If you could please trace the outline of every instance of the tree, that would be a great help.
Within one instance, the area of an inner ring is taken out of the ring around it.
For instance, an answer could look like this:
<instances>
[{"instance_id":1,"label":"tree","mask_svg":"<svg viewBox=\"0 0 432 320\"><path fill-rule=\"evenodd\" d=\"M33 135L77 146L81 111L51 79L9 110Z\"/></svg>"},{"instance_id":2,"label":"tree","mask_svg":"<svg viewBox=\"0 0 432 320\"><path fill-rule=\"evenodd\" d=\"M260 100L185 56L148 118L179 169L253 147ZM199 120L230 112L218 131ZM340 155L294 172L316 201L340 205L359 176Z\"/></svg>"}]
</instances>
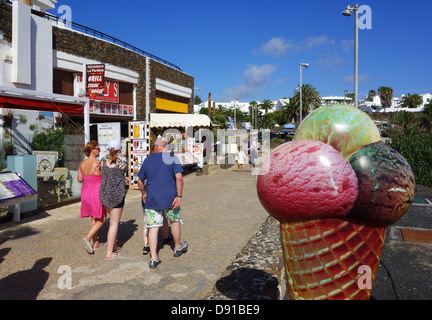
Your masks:
<instances>
[{"instance_id":1,"label":"tree","mask_svg":"<svg viewBox=\"0 0 432 320\"><path fill-rule=\"evenodd\" d=\"M385 112L385 108L387 108L391 106L393 101L393 89L389 87L382 86L378 88L378 93L380 97L381 104Z\"/></svg>"},{"instance_id":2,"label":"tree","mask_svg":"<svg viewBox=\"0 0 432 320\"><path fill-rule=\"evenodd\" d=\"M432 101L424 106L424 110L419 120L419 125L424 128L428 131L431 132L432 130Z\"/></svg>"},{"instance_id":3,"label":"tree","mask_svg":"<svg viewBox=\"0 0 432 320\"><path fill-rule=\"evenodd\" d=\"M273 113L267 113L263 115L263 122L262 124L264 128L273 128L277 123L278 125L277 114L276 112L271 112Z\"/></svg>"},{"instance_id":4,"label":"tree","mask_svg":"<svg viewBox=\"0 0 432 320\"><path fill-rule=\"evenodd\" d=\"M197 105L201 104L202 102L201 98L197 95L196 95L194 99L194 104Z\"/></svg>"},{"instance_id":5,"label":"tree","mask_svg":"<svg viewBox=\"0 0 432 320\"><path fill-rule=\"evenodd\" d=\"M253 127L256 127L257 110L258 102L256 101L253 101L249 102L249 108L251 120L251 123Z\"/></svg>"},{"instance_id":6,"label":"tree","mask_svg":"<svg viewBox=\"0 0 432 320\"><path fill-rule=\"evenodd\" d=\"M421 96L417 94L414 94L408 93L408 95L403 97L400 103L400 106L404 108L416 108L422 104L423 102L423 100Z\"/></svg>"},{"instance_id":7,"label":"tree","mask_svg":"<svg viewBox=\"0 0 432 320\"><path fill-rule=\"evenodd\" d=\"M271 100L267 99L265 99L265 101L264 99L260 105L259 104L260 109L265 111L265 114L267 114L269 109L270 110L273 106L273 104Z\"/></svg>"},{"instance_id":8,"label":"tree","mask_svg":"<svg viewBox=\"0 0 432 320\"><path fill-rule=\"evenodd\" d=\"M413 112L405 111L399 111L394 113L392 120L392 122L401 126L402 132L405 135L410 135L414 134L418 132L418 127L416 124L416 120L417 122L416 116Z\"/></svg>"},{"instance_id":9,"label":"tree","mask_svg":"<svg viewBox=\"0 0 432 320\"><path fill-rule=\"evenodd\" d=\"M302 87L302 117L303 119L312 111L320 107L321 105L321 98L318 91L317 91L315 87L310 84L303 84ZM294 96L294 102L297 104L296 109L298 106L298 110L300 110L300 93L301 92L297 91Z\"/></svg>"},{"instance_id":10,"label":"tree","mask_svg":"<svg viewBox=\"0 0 432 320\"><path fill-rule=\"evenodd\" d=\"M291 98L290 98L288 103L283 106L282 109L283 111L286 115L287 122L289 123L294 120L295 122L295 117L298 112L299 114L299 104L295 97Z\"/></svg>"},{"instance_id":11,"label":"tree","mask_svg":"<svg viewBox=\"0 0 432 320\"><path fill-rule=\"evenodd\" d=\"M374 98L377 94L378 93L374 90L369 90L368 96L367 99L368 100L372 101L373 100L373 96Z\"/></svg>"}]
</instances>

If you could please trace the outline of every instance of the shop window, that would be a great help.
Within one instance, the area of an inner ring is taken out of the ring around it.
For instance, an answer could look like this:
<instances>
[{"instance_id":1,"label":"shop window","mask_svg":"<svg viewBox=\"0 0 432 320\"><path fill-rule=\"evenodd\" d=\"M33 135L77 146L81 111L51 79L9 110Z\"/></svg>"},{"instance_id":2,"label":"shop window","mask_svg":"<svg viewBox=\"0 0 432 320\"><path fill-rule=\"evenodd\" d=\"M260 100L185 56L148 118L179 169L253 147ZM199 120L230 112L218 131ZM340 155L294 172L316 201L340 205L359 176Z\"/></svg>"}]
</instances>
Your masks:
<instances>
[{"instance_id":1,"label":"shop window","mask_svg":"<svg viewBox=\"0 0 432 320\"><path fill-rule=\"evenodd\" d=\"M70 72L58 69L54 69L53 72L53 93L73 96L74 94L74 76L72 72Z\"/></svg>"},{"instance_id":2,"label":"shop window","mask_svg":"<svg viewBox=\"0 0 432 320\"><path fill-rule=\"evenodd\" d=\"M125 105L133 105L133 97L134 85L130 83L122 82L120 82L119 85L119 103Z\"/></svg>"}]
</instances>

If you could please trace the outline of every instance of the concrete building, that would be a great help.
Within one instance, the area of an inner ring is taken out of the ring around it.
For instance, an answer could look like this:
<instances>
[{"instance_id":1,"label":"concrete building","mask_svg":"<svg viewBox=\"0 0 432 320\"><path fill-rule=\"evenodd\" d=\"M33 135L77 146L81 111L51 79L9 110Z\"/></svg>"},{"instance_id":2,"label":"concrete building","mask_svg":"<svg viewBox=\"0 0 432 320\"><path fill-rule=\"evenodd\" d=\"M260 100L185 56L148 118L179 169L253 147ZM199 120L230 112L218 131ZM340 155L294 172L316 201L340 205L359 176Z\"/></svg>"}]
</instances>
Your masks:
<instances>
[{"instance_id":1,"label":"concrete building","mask_svg":"<svg viewBox=\"0 0 432 320\"><path fill-rule=\"evenodd\" d=\"M421 112L424 110L424 106L432 101L432 94L428 93L420 94L423 101L421 105L416 108L404 108L400 106L402 100L405 95L402 95L398 97L394 97L392 103L390 107L384 109L381 104L380 96L374 96L372 101L366 101L360 104L359 103L359 108L367 112L395 112L400 111L417 112Z\"/></svg>"},{"instance_id":2,"label":"concrete building","mask_svg":"<svg viewBox=\"0 0 432 320\"><path fill-rule=\"evenodd\" d=\"M45 129L67 127L73 131L65 142L65 151L59 151L59 159L64 156L61 165L76 173L79 163L84 157L82 147L87 141L100 138L99 125L115 124L118 131L111 137L123 140L124 146L130 141L131 131L131 122L151 122L151 115L156 113L193 114L194 78L182 71L180 67L172 63L103 33L47 13L46 10L55 10L57 0L24 0L18 1L0 0L0 113L0 144L13 143L13 156L25 156L34 154L32 147L33 137ZM4 154L0 154L0 163L3 170L6 160ZM99 90L97 94L89 94L91 84ZM97 68L92 69L101 71L100 75L88 73L92 66ZM72 181L76 180L76 176L67 178ZM127 147L124 151L131 157ZM57 159L51 166L58 164Z\"/></svg>"}]
</instances>

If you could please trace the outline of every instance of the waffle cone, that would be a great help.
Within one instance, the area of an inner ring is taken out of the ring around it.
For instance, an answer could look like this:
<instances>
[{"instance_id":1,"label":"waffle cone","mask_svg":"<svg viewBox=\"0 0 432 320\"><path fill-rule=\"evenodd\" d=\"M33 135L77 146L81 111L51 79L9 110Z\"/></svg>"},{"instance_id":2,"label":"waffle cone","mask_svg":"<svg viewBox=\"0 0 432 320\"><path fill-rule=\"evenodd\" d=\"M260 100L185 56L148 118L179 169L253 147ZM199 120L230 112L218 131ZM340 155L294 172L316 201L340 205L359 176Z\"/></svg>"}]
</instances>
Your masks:
<instances>
[{"instance_id":1,"label":"waffle cone","mask_svg":"<svg viewBox=\"0 0 432 320\"><path fill-rule=\"evenodd\" d=\"M385 228L375 228L351 223L338 219L319 219L310 221L289 223L281 220L281 237L289 290L291 299L330 299L339 300L343 299L356 300L369 299L372 289L364 288L358 282L363 273L359 271L359 267L363 265L369 266L371 270L371 285L373 285L383 247L385 236Z\"/></svg>"}]
</instances>

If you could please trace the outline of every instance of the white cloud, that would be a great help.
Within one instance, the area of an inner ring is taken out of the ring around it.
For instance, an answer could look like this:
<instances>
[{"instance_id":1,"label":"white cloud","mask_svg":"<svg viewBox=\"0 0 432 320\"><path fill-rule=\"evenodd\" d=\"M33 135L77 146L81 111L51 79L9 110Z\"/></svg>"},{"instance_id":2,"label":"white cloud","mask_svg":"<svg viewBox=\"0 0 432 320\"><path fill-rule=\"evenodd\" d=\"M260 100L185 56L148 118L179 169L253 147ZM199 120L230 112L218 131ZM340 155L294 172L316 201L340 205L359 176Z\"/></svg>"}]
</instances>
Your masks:
<instances>
[{"instance_id":1,"label":"white cloud","mask_svg":"<svg viewBox=\"0 0 432 320\"><path fill-rule=\"evenodd\" d=\"M323 35L315 37L309 37L303 40L299 41L287 41L281 37L275 37L263 45L261 47L260 51L269 56L275 57L279 57L286 53L299 52L307 50L324 45L334 45L336 42L327 35Z\"/></svg>"},{"instance_id":2,"label":"white cloud","mask_svg":"<svg viewBox=\"0 0 432 320\"><path fill-rule=\"evenodd\" d=\"M262 90L266 86L269 81L270 75L277 69L272 65L266 64L261 66L253 65L249 65L248 69L245 70L242 83L238 86L226 89L224 93L224 99L231 99L235 96L241 98L245 98L252 97L256 93Z\"/></svg>"},{"instance_id":3,"label":"white cloud","mask_svg":"<svg viewBox=\"0 0 432 320\"><path fill-rule=\"evenodd\" d=\"M354 40L346 39L342 39L338 44L339 47L343 47L341 48L346 52L348 52L354 45Z\"/></svg>"},{"instance_id":4,"label":"white cloud","mask_svg":"<svg viewBox=\"0 0 432 320\"><path fill-rule=\"evenodd\" d=\"M292 46L292 44L290 44L286 43L284 39L280 37L275 37L263 45L261 47L261 52L265 53L267 55L275 57L279 57L286 52L288 48Z\"/></svg>"},{"instance_id":5,"label":"white cloud","mask_svg":"<svg viewBox=\"0 0 432 320\"><path fill-rule=\"evenodd\" d=\"M315 47L319 47L319 46L328 44L332 45L335 43L333 39L331 39L326 35L321 35L323 36L313 37L309 37L305 40L299 45L300 49L304 50L308 50L313 48Z\"/></svg>"},{"instance_id":6,"label":"white cloud","mask_svg":"<svg viewBox=\"0 0 432 320\"><path fill-rule=\"evenodd\" d=\"M370 76L369 74L360 74L358 77L358 82L360 83L364 83L368 81ZM354 81L354 76L352 75L348 75L343 78L343 82L348 82L353 83Z\"/></svg>"},{"instance_id":7,"label":"white cloud","mask_svg":"<svg viewBox=\"0 0 432 320\"><path fill-rule=\"evenodd\" d=\"M339 71L345 67L346 63L345 59L336 53L332 53L334 54L327 54L325 55L316 62L317 65L322 65L324 69L329 70Z\"/></svg>"}]
</instances>

